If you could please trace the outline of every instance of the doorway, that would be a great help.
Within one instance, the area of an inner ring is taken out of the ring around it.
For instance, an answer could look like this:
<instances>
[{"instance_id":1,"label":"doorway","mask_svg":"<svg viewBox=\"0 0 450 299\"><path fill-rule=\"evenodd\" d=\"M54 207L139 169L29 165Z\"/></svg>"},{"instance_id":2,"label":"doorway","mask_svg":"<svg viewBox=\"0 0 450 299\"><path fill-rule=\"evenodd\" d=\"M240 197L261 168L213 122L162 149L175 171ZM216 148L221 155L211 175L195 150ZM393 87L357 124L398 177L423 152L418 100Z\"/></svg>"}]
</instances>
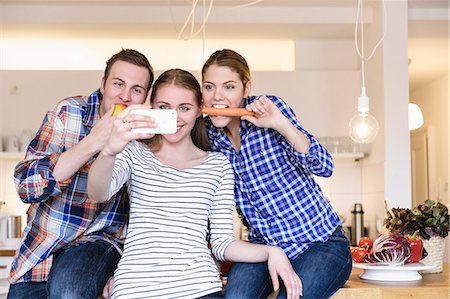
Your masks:
<instances>
[{"instance_id":1,"label":"doorway","mask_svg":"<svg viewBox=\"0 0 450 299\"><path fill-rule=\"evenodd\" d=\"M411 132L411 167L412 189L412 205L413 207L424 202L426 200L430 198L429 189L429 142L429 137L428 128L422 126L422 128L415 130Z\"/></svg>"}]
</instances>

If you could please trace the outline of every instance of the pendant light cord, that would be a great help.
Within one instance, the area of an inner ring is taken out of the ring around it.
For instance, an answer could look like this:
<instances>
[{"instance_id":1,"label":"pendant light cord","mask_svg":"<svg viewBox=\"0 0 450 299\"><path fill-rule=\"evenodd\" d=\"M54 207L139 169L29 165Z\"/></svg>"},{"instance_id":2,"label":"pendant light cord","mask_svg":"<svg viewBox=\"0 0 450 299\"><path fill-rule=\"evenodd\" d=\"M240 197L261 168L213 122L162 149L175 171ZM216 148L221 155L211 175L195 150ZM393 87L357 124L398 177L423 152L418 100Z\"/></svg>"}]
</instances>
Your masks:
<instances>
[{"instance_id":1,"label":"pendant light cord","mask_svg":"<svg viewBox=\"0 0 450 299\"><path fill-rule=\"evenodd\" d=\"M363 15L363 0L358 0L357 14L356 18L355 27L355 45L356 51L361 60L367 61L371 59L379 46L380 46L384 39L386 34L387 20L387 13L385 4L385 0L381 0L383 12L383 31L382 35L380 39L375 46L370 55L366 59L364 51L364 35L363 22L364 24ZM361 27L361 51L359 48L358 41L357 36L358 38L358 22Z\"/></svg>"},{"instance_id":2,"label":"pendant light cord","mask_svg":"<svg viewBox=\"0 0 450 299\"><path fill-rule=\"evenodd\" d=\"M361 97L366 97L365 71L365 62L370 60L373 56L379 46L380 46L384 39L386 34L386 9L385 5L384 0L381 0L382 4L383 14L383 31L382 35L380 39L375 46L368 58L365 57L364 36L364 9L363 0L358 0L356 21L355 22L355 45L356 51L361 61L361 80L362 84L361 91ZM359 47L358 40L358 23L361 28L361 32L360 37L361 48ZM368 104L368 98L367 100L367 106ZM358 108L361 109L361 107Z\"/></svg>"},{"instance_id":3,"label":"pendant light cord","mask_svg":"<svg viewBox=\"0 0 450 299\"><path fill-rule=\"evenodd\" d=\"M196 37L201 31L204 39L205 28L214 4L214 0L209 0L209 6L207 12L205 13L206 4L206 0L203 0L203 18L200 26L196 32L195 29L195 13L199 0L192 0L191 9L188 16L185 21L178 33L178 38L188 40ZM247 7L261 2L264 0L257 0L248 3L231 7L233 9ZM189 24L191 29L187 35L185 31ZM171 7L171 1L169 1L170 5ZM173 20L173 14L172 16L172 22Z\"/></svg>"}]
</instances>

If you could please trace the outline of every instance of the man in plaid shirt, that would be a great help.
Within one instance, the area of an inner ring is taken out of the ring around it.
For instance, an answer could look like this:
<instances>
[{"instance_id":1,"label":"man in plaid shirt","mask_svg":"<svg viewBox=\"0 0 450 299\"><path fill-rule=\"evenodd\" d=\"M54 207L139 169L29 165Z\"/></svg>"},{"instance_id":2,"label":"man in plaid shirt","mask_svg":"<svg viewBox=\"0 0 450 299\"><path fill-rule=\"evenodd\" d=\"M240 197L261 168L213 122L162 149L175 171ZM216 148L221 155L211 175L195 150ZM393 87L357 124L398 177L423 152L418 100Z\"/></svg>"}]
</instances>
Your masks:
<instances>
[{"instance_id":1,"label":"man in plaid shirt","mask_svg":"<svg viewBox=\"0 0 450 299\"><path fill-rule=\"evenodd\" d=\"M127 220L127 204L120 191L109 202L100 204L91 202L87 195L87 178L90 167L109 136L113 121L118 117L112 115L115 104L144 104L154 79L153 69L145 56L135 50L123 49L108 60L100 88L88 96L78 96L65 99L59 102L53 110L47 113L37 134L29 145L25 158L16 167L14 176L17 190L23 202L30 203L27 225L24 231L23 241L17 252L11 268L9 298L96 298L115 269L121 254Z\"/></svg>"}]
</instances>

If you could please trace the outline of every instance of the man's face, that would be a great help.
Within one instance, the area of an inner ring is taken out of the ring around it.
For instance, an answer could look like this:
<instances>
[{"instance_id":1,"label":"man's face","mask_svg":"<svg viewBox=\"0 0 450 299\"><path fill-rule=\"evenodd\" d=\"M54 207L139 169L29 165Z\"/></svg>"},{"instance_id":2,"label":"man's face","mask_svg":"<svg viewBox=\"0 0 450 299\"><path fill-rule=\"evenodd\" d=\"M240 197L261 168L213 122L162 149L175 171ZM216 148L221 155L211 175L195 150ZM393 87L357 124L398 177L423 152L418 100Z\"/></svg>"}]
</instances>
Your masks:
<instances>
[{"instance_id":1,"label":"man's face","mask_svg":"<svg viewBox=\"0 0 450 299\"><path fill-rule=\"evenodd\" d=\"M100 116L103 116L114 104L123 104L127 105L144 103L146 99L150 75L149 71L144 67L139 66L123 61L118 60L112 66L108 78L103 78L100 90L102 91L103 96L100 109Z\"/></svg>"}]
</instances>

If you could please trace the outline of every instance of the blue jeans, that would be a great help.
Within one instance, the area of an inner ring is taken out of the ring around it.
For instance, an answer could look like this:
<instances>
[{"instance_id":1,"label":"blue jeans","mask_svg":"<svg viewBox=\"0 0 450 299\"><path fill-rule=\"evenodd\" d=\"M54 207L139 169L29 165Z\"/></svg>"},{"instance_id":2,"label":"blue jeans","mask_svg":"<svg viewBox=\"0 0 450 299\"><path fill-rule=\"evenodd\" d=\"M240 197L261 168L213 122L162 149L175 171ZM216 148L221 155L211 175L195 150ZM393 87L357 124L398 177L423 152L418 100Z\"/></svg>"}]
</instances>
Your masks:
<instances>
[{"instance_id":1,"label":"blue jeans","mask_svg":"<svg viewBox=\"0 0 450 299\"><path fill-rule=\"evenodd\" d=\"M313 243L306 251L291 261L292 266L302 281L303 289L303 296L300 298L329 298L344 285L350 275L352 267L352 262L348 240L344 234L341 227L338 227L329 239L325 243L319 242ZM273 288L267 266L267 263L234 263L227 278L227 284L225 290L225 299L247 299L266 298L273 290ZM277 298L286 298L286 290L282 284ZM261 243L257 241L253 243Z\"/></svg>"},{"instance_id":2,"label":"blue jeans","mask_svg":"<svg viewBox=\"0 0 450 299\"><path fill-rule=\"evenodd\" d=\"M108 280L113 275L120 257L119 253L113 245L105 241L99 240L98 241L79 244L59 251L55 253L53 262L47 282L30 282L11 284L7 299L31 298L35 299L44 298L51 298L78 299L87 298L91 299L96 298L102 292L103 288Z\"/></svg>"},{"instance_id":3,"label":"blue jeans","mask_svg":"<svg viewBox=\"0 0 450 299\"><path fill-rule=\"evenodd\" d=\"M222 292L217 292L203 296L197 299L222 299L223 297Z\"/></svg>"}]
</instances>

